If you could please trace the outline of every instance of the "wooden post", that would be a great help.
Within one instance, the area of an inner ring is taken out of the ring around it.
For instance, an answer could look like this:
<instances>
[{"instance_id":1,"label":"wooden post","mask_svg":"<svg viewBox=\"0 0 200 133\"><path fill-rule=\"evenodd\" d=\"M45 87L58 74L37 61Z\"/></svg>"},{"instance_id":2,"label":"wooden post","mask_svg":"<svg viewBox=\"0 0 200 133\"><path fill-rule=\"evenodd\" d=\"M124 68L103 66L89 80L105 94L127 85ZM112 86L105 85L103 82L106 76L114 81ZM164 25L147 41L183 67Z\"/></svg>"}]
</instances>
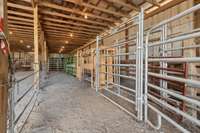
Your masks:
<instances>
[{"instance_id":1,"label":"wooden post","mask_svg":"<svg viewBox=\"0 0 200 133\"><path fill-rule=\"evenodd\" d=\"M37 72L37 74L35 74L34 81L35 83L39 78L39 49L38 34L38 25L39 27L38 22L38 4L36 3L34 3L34 72ZM36 90L39 86L39 82L38 80L37 85L36 83L34 87Z\"/></svg>"},{"instance_id":2,"label":"wooden post","mask_svg":"<svg viewBox=\"0 0 200 133\"><path fill-rule=\"evenodd\" d=\"M6 133L7 125L7 114L8 92L8 60L8 55L3 54L3 53L0 49L0 133ZM6 14L7 8L7 0L0 0L0 18L3 18L3 30L5 34L6 36L7 34L7 12Z\"/></svg>"}]
</instances>

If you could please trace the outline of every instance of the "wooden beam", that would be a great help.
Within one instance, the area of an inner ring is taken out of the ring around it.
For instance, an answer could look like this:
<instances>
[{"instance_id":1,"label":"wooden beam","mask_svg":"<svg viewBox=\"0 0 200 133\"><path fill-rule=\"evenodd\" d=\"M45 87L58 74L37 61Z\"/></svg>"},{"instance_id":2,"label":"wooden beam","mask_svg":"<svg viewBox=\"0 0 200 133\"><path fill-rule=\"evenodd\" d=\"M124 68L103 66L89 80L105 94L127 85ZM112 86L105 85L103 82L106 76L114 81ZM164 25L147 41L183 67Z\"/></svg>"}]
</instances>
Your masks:
<instances>
[{"instance_id":1,"label":"wooden beam","mask_svg":"<svg viewBox=\"0 0 200 133\"><path fill-rule=\"evenodd\" d=\"M26 32L20 31L15 31L15 33L11 35L8 36L15 36L22 35L26 35L29 36L27 35L33 36L33 33Z\"/></svg>"},{"instance_id":2,"label":"wooden beam","mask_svg":"<svg viewBox=\"0 0 200 133\"><path fill-rule=\"evenodd\" d=\"M8 98L8 66L9 66L8 62L8 55L4 55L1 49L0 52L0 132L3 133L7 133L7 122ZM5 26L3 26L5 34L7 35L7 4L7 0L0 0L0 20L2 17L2 21L0 21Z\"/></svg>"},{"instance_id":3,"label":"wooden beam","mask_svg":"<svg viewBox=\"0 0 200 133\"><path fill-rule=\"evenodd\" d=\"M27 26L23 26L15 24L11 24L11 23L7 26L10 28L22 29L23 30L24 29L33 30L33 27Z\"/></svg>"},{"instance_id":4,"label":"wooden beam","mask_svg":"<svg viewBox=\"0 0 200 133\"><path fill-rule=\"evenodd\" d=\"M160 6L160 4L155 0L144 0L147 2L155 6L161 7Z\"/></svg>"},{"instance_id":5,"label":"wooden beam","mask_svg":"<svg viewBox=\"0 0 200 133\"><path fill-rule=\"evenodd\" d=\"M86 6L84 7L93 9L106 13L117 16L122 17L128 17L128 15L125 15L121 13L115 12L117 11L112 11L107 9L95 6L84 2L82 2L82 0L81 1L71 0L64 0L67 2L71 2L75 4L77 4L81 6Z\"/></svg>"},{"instance_id":6,"label":"wooden beam","mask_svg":"<svg viewBox=\"0 0 200 133\"><path fill-rule=\"evenodd\" d=\"M84 38L88 38L91 39L96 37L94 36L86 36L78 34L75 34L72 38L69 34L63 33L59 33L53 32L55 33L46 34L47 37L58 38L70 38L68 39L73 38L81 39Z\"/></svg>"},{"instance_id":7,"label":"wooden beam","mask_svg":"<svg viewBox=\"0 0 200 133\"><path fill-rule=\"evenodd\" d=\"M82 18L73 16L67 15L61 13L48 11L43 10L39 12L46 15L48 15L55 16L68 19L72 20L79 21L92 24L95 25L93 24L98 25L99 25L103 27L107 27L111 24L99 22L95 21Z\"/></svg>"},{"instance_id":8,"label":"wooden beam","mask_svg":"<svg viewBox=\"0 0 200 133\"><path fill-rule=\"evenodd\" d=\"M20 21L33 23L33 20L32 19L28 19L20 17L10 16L8 16L8 19L11 20L15 20Z\"/></svg>"},{"instance_id":9,"label":"wooden beam","mask_svg":"<svg viewBox=\"0 0 200 133\"><path fill-rule=\"evenodd\" d=\"M10 7L19 9L24 10L26 10L32 12L33 10L33 8L28 6L21 5L12 3L11 2L7 2L7 6Z\"/></svg>"},{"instance_id":10,"label":"wooden beam","mask_svg":"<svg viewBox=\"0 0 200 133\"><path fill-rule=\"evenodd\" d=\"M45 22L41 24L51 26L64 29L68 29L77 30L77 27L70 26L61 24L53 23L49 22ZM81 31L86 31L94 33L98 33L102 31L100 30L96 30L90 29L79 27L78 29Z\"/></svg>"},{"instance_id":11,"label":"wooden beam","mask_svg":"<svg viewBox=\"0 0 200 133\"><path fill-rule=\"evenodd\" d=\"M33 26L33 23L22 22L13 20L8 20L8 24L13 24L20 25L23 26L21 25L29 26Z\"/></svg>"},{"instance_id":12,"label":"wooden beam","mask_svg":"<svg viewBox=\"0 0 200 133\"><path fill-rule=\"evenodd\" d=\"M60 6L56 4L51 3L46 1L42 1L38 4L41 6L47 7L59 10L65 11L71 13L80 15L84 18L85 15L87 14L88 17L99 19L110 22L114 23L112 22L119 22L118 20L110 18L100 16L92 14L93 13L85 13L79 10L75 9L67 8L69 7Z\"/></svg>"},{"instance_id":13,"label":"wooden beam","mask_svg":"<svg viewBox=\"0 0 200 133\"><path fill-rule=\"evenodd\" d=\"M39 5L35 4L33 13L34 15L34 63L35 67L34 68L34 72L37 72L37 75L36 73L34 77L34 81L36 84L34 85L34 89L38 89L39 87L39 80L38 82L39 76L39 48L38 33L39 28L38 30L39 25L38 27L39 22L38 13L38 6Z\"/></svg>"},{"instance_id":14,"label":"wooden beam","mask_svg":"<svg viewBox=\"0 0 200 133\"><path fill-rule=\"evenodd\" d=\"M87 41L90 39L86 38L79 38L75 37L77 38L73 37L75 38L65 37L56 37L54 38L48 37L48 41L60 42L64 42L64 44L66 40L70 43L72 41ZM56 39L55 40L55 38L56 38Z\"/></svg>"},{"instance_id":15,"label":"wooden beam","mask_svg":"<svg viewBox=\"0 0 200 133\"><path fill-rule=\"evenodd\" d=\"M72 38L69 34L63 33L53 32L51 33L47 33L46 36L49 37L58 37L62 38L60 37L65 38L66 36L66 38L70 37L68 38ZM92 36L87 36L78 34L74 34L73 37L74 38L81 38L79 39L84 38L88 38Z\"/></svg>"},{"instance_id":16,"label":"wooden beam","mask_svg":"<svg viewBox=\"0 0 200 133\"><path fill-rule=\"evenodd\" d=\"M124 6L124 7L132 9L138 12L140 11L140 8L136 6L129 4L121 0L108 0L106 1L110 1L110 2L118 4Z\"/></svg>"},{"instance_id":17,"label":"wooden beam","mask_svg":"<svg viewBox=\"0 0 200 133\"><path fill-rule=\"evenodd\" d=\"M20 12L11 10L8 10L8 14L11 15L15 15L25 17L34 19L33 18L33 14Z\"/></svg>"},{"instance_id":18,"label":"wooden beam","mask_svg":"<svg viewBox=\"0 0 200 133\"><path fill-rule=\"evenodd\" d=\"M9 31L13 32L14 35L16 31L17 33L18 31L20 32L24 32L28 33L26 32L33 33L33 30L27 29L22 29L14 27L9 27L8 30Z\"/></svg>"},{"instance_id":19,"label":"wooden beam","mask_svg":"<svg viewBox=\"0 0 200 133\"><path fill-rule=\"evenodd\" d=\"M43 17L40 19L44 20L54 22L66 24L77 26L84 27L92 29L100 29L101 30L106 29L106 28L98 26L94 26L92 25L86 24L75 22L66 21L58 19L54 19L50 17Z\"/></svg>"},{"instance_id":20,"label":"wooden beam","mask_svg":"<svg viewBox=\"0 0 200 133\"><path fill-rule=\"evenodd\" d=\"M70 34L70 33L80 33L80 34L86 34L86 35L96 35L97 33L92 33L92 32L84 32L84 31L78 31L78 30L63 29L64 28L52 27L52 26L45 25L43 26L45 28L45 31L48 31L49 30L59 31L59 32L67 33ZM69 33L69 32L71 32Z\"/></svg>"}]
</instances>

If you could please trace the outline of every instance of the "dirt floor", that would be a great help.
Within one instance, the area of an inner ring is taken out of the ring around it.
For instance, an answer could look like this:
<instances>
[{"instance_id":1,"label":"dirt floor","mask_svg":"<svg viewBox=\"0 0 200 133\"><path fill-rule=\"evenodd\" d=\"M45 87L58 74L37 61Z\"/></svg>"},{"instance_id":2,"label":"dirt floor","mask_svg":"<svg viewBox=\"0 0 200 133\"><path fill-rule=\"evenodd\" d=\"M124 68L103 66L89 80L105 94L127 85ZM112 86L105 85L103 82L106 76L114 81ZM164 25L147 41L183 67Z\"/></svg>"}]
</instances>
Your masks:
<instances>
[{"instance_id":1,"label":"dirt floor","mask_svg":"<svg viewBox=\"0 0 200 133\"><path fill-rule=\"evenodd\" d=\"M75 78L61 73L52 73L49 78L47 85L42 89L38 98L38 105L31 114L24 128L23 133L144 133L142 132L151 133L156 132L149 128L145 129L145 125L141 123L136 122L132 117L127 114L98 94L86 84L79 81Z\"/></svg>"}]
</instances>

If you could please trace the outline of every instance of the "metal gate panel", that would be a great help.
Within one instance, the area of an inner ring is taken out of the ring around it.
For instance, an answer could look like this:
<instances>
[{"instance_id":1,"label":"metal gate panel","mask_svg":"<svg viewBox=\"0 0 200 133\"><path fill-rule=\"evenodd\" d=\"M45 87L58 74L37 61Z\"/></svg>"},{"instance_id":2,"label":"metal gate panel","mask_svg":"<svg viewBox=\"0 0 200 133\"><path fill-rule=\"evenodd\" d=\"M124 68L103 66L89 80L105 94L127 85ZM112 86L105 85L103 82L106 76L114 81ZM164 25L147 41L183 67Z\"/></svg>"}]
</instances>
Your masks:
<instances>
[{"instance_id":1,"label":"metal gate panel","mask_svg":"<svg viewBox=\"0 0 200 133\"><path fill-rule=\"evenodd\" d=\"M49 58L48 61L48 71L64 71L64 58Z\"/></svg>"},{"instance_id":2,"label":"metal gate panel","mask_svg":"<svg viewBox=\"0 0 200 133\"><path fill-rule=\"evenodd\" d=\"M108 34L104 36L97 36L96 45L96 91L113 103L137 119L141 121L143 120L143 54L143 10L139 14L121 25L114 29ZM131 107L134 107L134 110L130 110L128 106L123 106L124 101L131 105ZM120 35L126 31L131 29L135 32L130 31L129 35L122 36L124 35ZM102 45L103 41L109 44ZM127 46L130 51L126 51ZM105 39L109 38L109 42Z\"/></svg>"},{"instance_id":3,"label":"metal gate panel","mask_svg":"<svg viewBox=\"0 0 200 133\"><path fill-rule=\"evenodd\" d=\"M187 20L185 24L183 19L188 19L194 12L200 9L200 5L197 5L171 18L160 23L149 30L146 37L145 60L145 122L149 124L156 129L160 129L162 125L162 119L166 120L181 131L184 132L192 132L196 129L189 129L182 120L187 120L189 124L198 130L200 125L200 120L194 114L199 111L200 104L199 97L195 96L196 90L200 88L200 79L188 76L193 73L187 73L189 69L192 70L196 69L195 66L200 63L200 57L196 57L195 52L189 51L189 56L187 56L186 50L191 50L195 51L195 49L200 47L200 46L195 44L195 39L200 36L200 29L194 29L191 25L194 23L192 18L191 22ZM150 112L153 111L157 116L157 124L149 119L151 119ZM178 26L183 27L178 33L174 33L174 28L178 28ZM186 91L193 91L194 95L187 95ZM173 26L178 23L181 25ZM175 54L176 50L178 52Z\"/></svg>"}]
</instances>

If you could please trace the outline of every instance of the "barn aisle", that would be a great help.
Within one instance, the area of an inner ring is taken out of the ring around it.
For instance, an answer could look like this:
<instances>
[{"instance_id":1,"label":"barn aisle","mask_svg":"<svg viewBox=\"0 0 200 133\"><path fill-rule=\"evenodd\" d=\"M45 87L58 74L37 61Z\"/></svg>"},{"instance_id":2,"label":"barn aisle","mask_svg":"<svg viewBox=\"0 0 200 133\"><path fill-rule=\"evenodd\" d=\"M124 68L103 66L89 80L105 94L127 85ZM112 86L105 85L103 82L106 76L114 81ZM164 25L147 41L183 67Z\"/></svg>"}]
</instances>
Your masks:
<instances>
[{"instance_id":1,"label":"barn aisle","mask_svg":"<svg viewBox=\"0 0 200 133\"><path fill-rule=\"evenodd\" d=\"M145 132L143 124L137 122L130 116L96 93L95 90L93 91L88 87L86 83L82 83L73 77L60 73L52 73L50 76L49 81L47 86L41 90L38 100L39 106L37 106L31 114L25 126L23 133L141 133ZM145 131L150 133L155 131L149 130Z\"/></svg>"}]
</instances>

